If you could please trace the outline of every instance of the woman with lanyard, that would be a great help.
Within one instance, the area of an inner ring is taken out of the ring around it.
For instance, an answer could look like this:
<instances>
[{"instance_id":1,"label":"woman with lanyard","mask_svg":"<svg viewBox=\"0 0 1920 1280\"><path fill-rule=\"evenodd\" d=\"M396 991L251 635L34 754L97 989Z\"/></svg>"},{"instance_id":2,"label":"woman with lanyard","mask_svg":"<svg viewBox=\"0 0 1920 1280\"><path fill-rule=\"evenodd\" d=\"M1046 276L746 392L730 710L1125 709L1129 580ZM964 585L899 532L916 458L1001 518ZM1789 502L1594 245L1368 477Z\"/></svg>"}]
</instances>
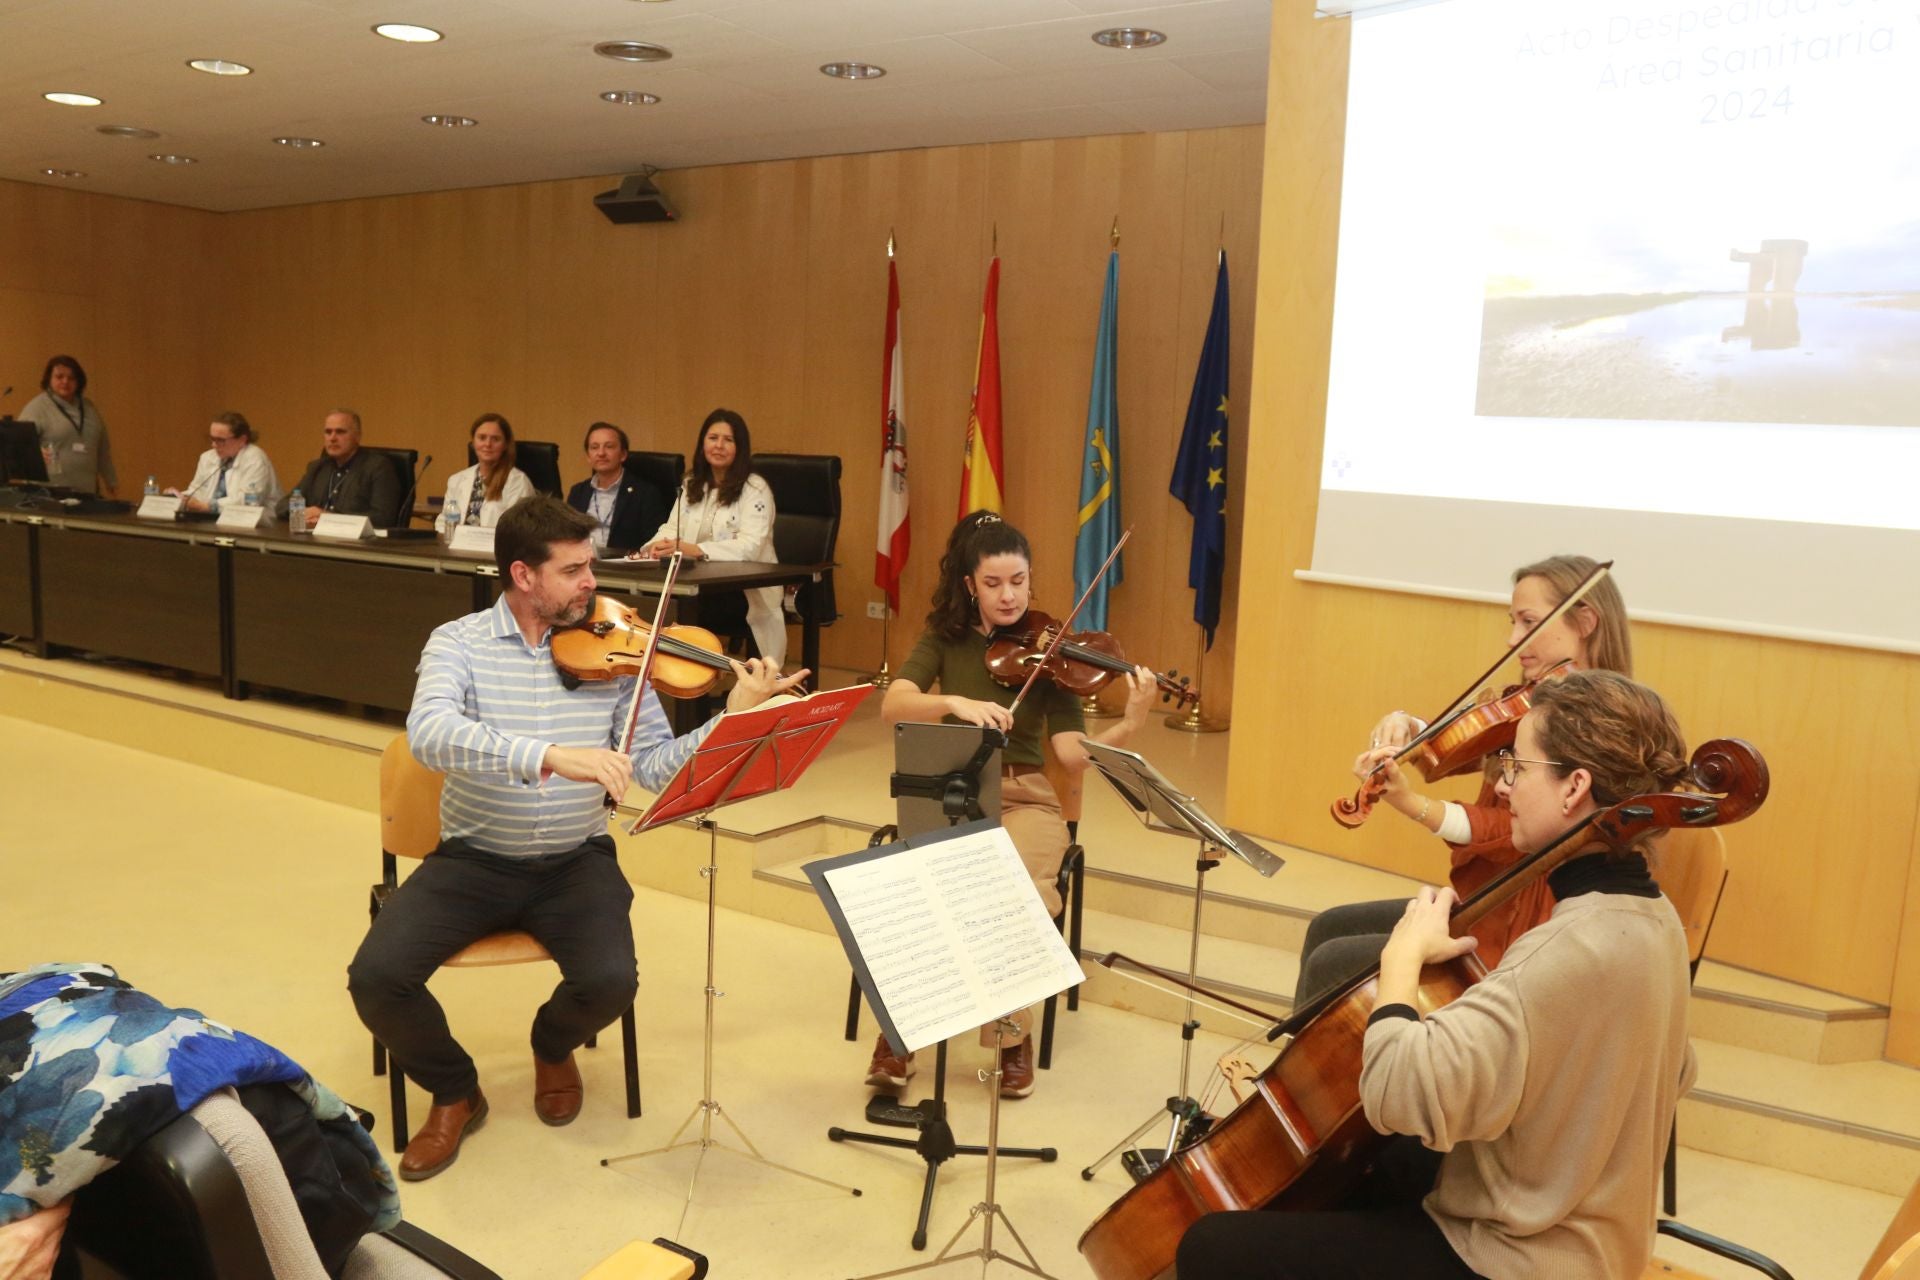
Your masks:
<instances>
[{"instance_id":1,"label":"woman with lanyard","mask_svg":"<svg viewBox=\"0 0 1920 1280\"><path fill-rule=\"evenodd\" d=\"M113 498L117 487L117 476L111 456L107 427L95 404L84 396L88 378L79 362L72 356L56 355L47 362L40 384L43 391L22 409L19 420L33 422L38 430L49 483L90 493L101 492Z\"/></svg>"},{"instance_id":2,"label":"woman with lanyard","mask_svg":"<svg viewBox=\"0 0 1920 1280\"><path fill-rule=\"evenodd\" d=\"M676 548L693 560L777 563L772 531L776 510L771 486L754 469L751 435L743 416L729 409L718 408L708 415L697 436L693 462L672 509L647 546L635 553L637 558L654 559L671 556ZM781 587L745 589L745 616L761 658L777 672L784 664L787 640Z\"/></svg>"},{"instance_id":3,"label":"woman with lanyard","mask_svg":"<svg viewBox=\"0 0 1920 1280\"><path fill-rule=\"evenodd\" d=\"M1076 775L1089 765L1080 743L1088 737L1078 699L1042 677L1014 715L1008 712L1018 691L996 683L986 669L986 650L992 635L1024 619L1031 602L1031 551L1027 538L995 513L977 511L964 518L950 535L924 632L886 691L880 712L886 725L902 721L964 723L1004 731L1009 739L1002 753L1001 824L1010 836L1050 914L1058 917L1062 904L1056 881L1069 840L1058 797L1042 769L1042 733L1046 734L1063 768ZM1127 675L1129 694L1123 719L1090 740L1122 747L1145 721L1157 691L1152 670L1139 666ZM1002 1049L1001 1094L1007 1097L1027 1097L1034 1083L1029 1010L1018 1013L1019 1041ZM866 1083L881 1087L902 1088L914 1069L911 1056L896 1057L883 1036L873 1052ZM995 1044L993 1028L982 1028L982 1045Z\"/></svg>"},{"instance_id":4,"label":"woman with lanyard","mask_svg":"<svg viewBox=\"0 0 1920 1280\"><path fill-rule=\"evenodd\" d=\"M516 467L512 427L502 415L489 413L479 416L470 427L470 440L477 463L450 476L440 518L441 533L449 535L461 524L493 528L503 511L536 492L529 478Z\"/></svg>"},{"instance_id":5,"label":"woman with lanyard","mask_svg":"<svg viewBox=\"0 0 1920 1280\"><path fill-rule=\"evenodd\" d=\"M1445 841L1451 850L1449 881L1457 894L1465 898L1519 857L1510 837L1512 820L1488 772L1474 804L1437 801L1416 789L1393 755L1426 726L1403 711L1394 711L1375 724L1368 748L1353 762L1355 775L1364 779L1379 765L1386 783L1384 803ZM1522 679L1531 681L1569 658L1577 668L1632 673L1631 645L1625 603L1611 577L1601 577L1574 608L1541 630L1517 656ZM1299 1004L1373 963L1405 908L1405 898L1343 905L1324 911L1310 923L1302 948L1296 993ZM1518 568L1512 574L1509 645L1514 644L1570 596L1598 565L1586 556L1560 555ZM1551 916L1555 900L1545 880L1535 882L1474 926L1482 960L1491 967L1518 935Z\"/></svg>"},{"instance_id":6,"label":"woman with lanyard","mask_svg":"<svg viewBox=\"0 0 1920 1280\"><path fill-rule=\"evenodd\" d=\"M1449 935L1453 890L1426 888L1405 905L1380 958L1377 1001L1364 1030L1358 1093L1375 1130L1405 1137L1387 1148L1343 1207L1313 1212L1226 1211L1199 1218L1180 1242L1176 1267L1180 1280L1290 1280L1373 1275L1429 1280L1640 1276L1652 1253L1657 1188L1677 1099L1691 1083L1696 1065L1687 1040L1688 954L1684 928L1648 872L1644 840L1622 853L1586 831L1569 859L1548 875L1557 901L1550 918L1517 939L1487 976L1423 1019L1415 1007L1421 969L1476 949L1474 937ZM1660 696L1615 672L1579 671L1540 686L1511 750L1495 759L1496 789L1511 820L1511 844L1524 853L1544 848L1606 808L1637 795L1670 790L1689 773L1686 745Z\"/></svg>"}]
</instances>

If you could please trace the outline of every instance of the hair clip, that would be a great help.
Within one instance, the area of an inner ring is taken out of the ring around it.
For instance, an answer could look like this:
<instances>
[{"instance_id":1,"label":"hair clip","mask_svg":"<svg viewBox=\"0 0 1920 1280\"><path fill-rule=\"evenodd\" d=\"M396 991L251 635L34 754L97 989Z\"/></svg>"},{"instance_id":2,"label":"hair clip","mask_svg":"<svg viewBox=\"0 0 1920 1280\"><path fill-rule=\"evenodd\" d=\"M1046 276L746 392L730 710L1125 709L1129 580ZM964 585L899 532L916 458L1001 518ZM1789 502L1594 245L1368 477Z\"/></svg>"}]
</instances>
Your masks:
<instances>
[{"instance_id":1,"label":"hair clip","mask_svg":"<svg viewBox=\"0 0 1920 1280\"><path fill-rule=\"evenodd\" d=\"M976 528L995 523L1003 523L1003 517L997 513L989 511L980 512L975 518L974 523Z\"/></svg>"}]
</instances>

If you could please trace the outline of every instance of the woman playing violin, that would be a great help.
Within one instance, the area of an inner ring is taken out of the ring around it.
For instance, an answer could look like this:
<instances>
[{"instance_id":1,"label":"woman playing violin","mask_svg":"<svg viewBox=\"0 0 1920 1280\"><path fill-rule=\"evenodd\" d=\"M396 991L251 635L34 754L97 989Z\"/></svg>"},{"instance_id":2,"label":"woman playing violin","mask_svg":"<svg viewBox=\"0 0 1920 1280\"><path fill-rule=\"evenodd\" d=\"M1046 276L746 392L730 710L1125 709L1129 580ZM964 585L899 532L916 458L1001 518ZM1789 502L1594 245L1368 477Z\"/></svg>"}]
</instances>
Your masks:
<instances>
[{"instance_id":1,"label":"woman playing violin","mask_svg":"<svg viewBox=\"0 0 1920 1280\"><path fill-rule=\"evenodd\" d=\"M1344 1210L1300 1213L1236 1212L1204 1216L1184 1235L1176 1267L1181 1280L1368 1276L1489 1278L1638 1276L1652 1255L1657 1185L1676 1101L1692 1081L1694 1062L1687 1042L1688 956L1683 926L1649 874L1643 842L1621 853L1589 834L1576 832L1573 856L1548 876L1557 901L1549 918L1517 939L1486 978L1423 1019L1413 1005L1421 967L1474 951L1477 940L1448 933L1454 891L1425 889L1406 905L1381 955L1377 1001L1363 1041L1360 1097L1374 1128L1420 1140L1396 1144ZM1510 842L1522 854L1543 848L1602 809L1636 795L1667 790L1688 773L1685 747L1674 719L1658 695L1612 671L1582 671L1544 685L1494 769L1496 791L1511 815Z\"/></svg>"},{"instance_id":2,"label":"woman playing violin","mask_svg":"<svg viewBox=\"0 0 1920 1280\"><path fill-rule=\"evenodd\" d=\"M1383 802L1447 842L1451 849L1450 884L1464 898L1510 865L1519 856L1509 837L1510 817L1488 773L1476 803L1469 805L1436 800L1416 789L1412 775L1392 758L1424 725L1400 710L1385 716L1374 728L1368 748L1354 762L1355 775L1365 778L1379 764L1386 784ZM1602 577L1573 609L1540 631L1517 656L1523 679L1532 681L1566 659L1581 669L1604 669L1631 676L1632 656L1625 605L1611 577ZM1306 930L1295 1000L1300 1003L1372 964L1406 905L1403 899L1342 905L1321 913ZM1585 556L1560 555L1518 568L1512 576L1509 645L1515 644L1565 600L1598 565ZM1547 883L1539 880L1473 926L1484 963L1495 964L1513 940L1551 914L1554 899Z\"/></svg>"},{"instance_id":3,"label":"woman playing violin","mask_svg":"<svg viewBox=\"0 0 1920 1280\"><path fill-rule=\"evenodd\" d=\"M1042 676L1014 715L1009 712L1017 691L994 682L986 667L987 644L996 631L1015 626L1027 615L1031 599L1031 549L1026 537L996 514L979 510L962 519L950 535L924 633L886 691L880 712L886 725L902 721L966 723L1005 731L1009 739L1002 753L1001 818L1050 913L1057 916L1063 906L1056 882L1069 839L1058 798L1042 769L1042 734L1046 732L1062 765L1074 774L1087 768L1084 721L1078 700ZM1122 746L1145 721L1157 688L1152 670L1140 666L1127 674L1129 694L1123 719L1092 740ZM1027 1039L1028 1014L1020 1014L1020 1041L1002 1049L1002 1096L1025 1097L1033 1088L1032 1052ZM876 1047L866 1080L877 1087L902 1087L913 1070L912 1060L895 1057L883 1036ZM982 1044L993 1045L990 1029L982 1029Z\"/></svg>"}]
</instances>

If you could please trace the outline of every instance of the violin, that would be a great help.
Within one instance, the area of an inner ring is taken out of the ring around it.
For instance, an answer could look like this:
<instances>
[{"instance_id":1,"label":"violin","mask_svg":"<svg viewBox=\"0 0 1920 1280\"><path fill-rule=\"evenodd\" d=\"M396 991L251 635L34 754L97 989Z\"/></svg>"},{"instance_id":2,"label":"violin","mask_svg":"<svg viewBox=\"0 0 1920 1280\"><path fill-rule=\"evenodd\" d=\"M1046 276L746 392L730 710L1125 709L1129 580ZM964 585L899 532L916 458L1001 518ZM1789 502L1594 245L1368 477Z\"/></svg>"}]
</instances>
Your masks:
<instances>
[{"instance_id":1,"label":"violin","mask_svg":"<svg viewBox=\"0 0 1920 1280\"><path fill-rule=\"evenodd\" d=\"M591 608L581 621L551 632L552 657L564 680L599 682L641 674L655 624L638 611L604 595L596 595ZM717 635L690 624L661 626L651 671L652 685L661 696L685 699L703 695L733 668Z\"/></svg>"},{"instance_id":2,"label":"violin","mask_svg":"<svg viewBox=\"0 0 1920 1280\"><path fill-rule=\"evenodd\" d=\"M1268 1039L1292 1036L1244 1102L1211 1124L1190 1126L1205 1134L1173 1154L1099 1216L1082 1235L1078 1247L1098 1280L1158 1280L1171 1270L1179 1240L1206 1213L1245 1208L1309 1209L1338 1204L1356 1184L1386 1138L1372 1129L1361 1106L1359 1081L1366 1025L1375 1005L1378 965L1314 999L1268 1033ZM1456 937L1523 888L1590 846L1593 835L1621 851L1661 829L1710 827L1741 821L1762 806L1770 789L1767 765L1754 746L1736 738L1703 743L1691 757L1690 781L1699 792L1663 792L1631 797L1576 824L1551 843L1522 859L1454 908L1450 929ZM1423 969L1417 1003L1428 1013L1464 994L1487 970L1472 954Z\"/></svg>"},{"instance_id":3,"label":"violin","mask_svg":"<svg viewBox=\"0 0 1920 1280\"><path fill-rule=\"evenodd\" d=\"M1458 708L1418 734L1392 758L1404 765L1411 765L1430 783L1478 768L1489 754L1512 747L1520 722L1531 708L1533 693L1542 682L1574 670L1573 659L1563 659L1531 681L1506 687L1497 697L1488 688L1479 700ZM1337 799L1331 808L1335 821L1352 830L1364 823L1387 786L1384 766L1376 766L1351 797Z\"/></svg>"},{"instance_id":4,"label":"violin","mask_svg":"<svg viewBox=\"0 0 1920 1280\"><path fill-rule=\"evenodd\" d=\"M1023 690L1036 671L1042 672L1059 688L1080 698L1092 695L1118 676L1135 671L1114 636L1102 631L1064 632L1056 618L1031 609L1017 625L997 630L989 639L986 657L987 672L1002 686ZM1154 677L1164 701L1174 701L1180 709L1200 696L1190 686L1190 679L1171 671Z\"/></svg>"}]
</instances>

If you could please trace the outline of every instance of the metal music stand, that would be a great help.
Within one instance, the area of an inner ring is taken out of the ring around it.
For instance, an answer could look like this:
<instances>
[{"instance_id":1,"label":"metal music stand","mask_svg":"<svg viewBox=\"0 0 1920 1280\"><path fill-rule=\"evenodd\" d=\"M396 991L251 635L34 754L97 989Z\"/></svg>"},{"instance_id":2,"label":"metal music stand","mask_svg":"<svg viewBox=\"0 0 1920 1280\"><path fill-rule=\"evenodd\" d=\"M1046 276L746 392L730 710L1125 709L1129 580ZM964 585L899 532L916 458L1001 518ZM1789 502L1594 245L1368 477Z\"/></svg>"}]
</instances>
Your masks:
<instances>
[{"instance_id":1,"label":"metal music stand","mask_svg":"<svg viewBox=\"0 0 1920 1280\"><path fill-rule=\"evenodd\" d=\"M1123 1164L1136 1182L1147 1175L1181 1146L1189 1128L1203 1116L1200 1104L1188 1093L1194 1035L1201 1025L1194 1015L1194 995L1206 873L1220 864L1216 854L1229 852L1264 877L1271 877L1285 862L1244 835L1215 822L1192 796L1184 793L1137 753L1087 740L1083 744L1091 763L1148 830L1198 840L1200 848L1196 861L1188 971L1177 1092L1117 1144L1081 1172L1082 1179L1091 1180L1105 1163L1124 1151ZM1162 1150L1141 1152L1133 1144L1164 1117L1168 1123L1167 1138Z\"/></svg>"},{"instance_id":2,"label":"metal music stand","mask_svg":"<svg viewBox=\"0 0 1920 1280\"><path fill-rule=\"evenodd\" d=\"M842 704L812 720L799 711L810 703L835 697L824 693L785 706L750 710L739 716L768 715L772 722L765 731L751 736L723 735L718 729L702 744L648 810L629 829L629 834L690 817L709 835L707 863L698 873L707 880L707 935L702 1099L662 1147L601 1159L601 1167L666 1154L687 1146L698 1148L675 1238L682 1234L707 1150L717 1149L783 1172L860 1196L862 1190L767 1159L715 1098L713 1085L715 1000L725 994L715 987L717 899L717 824L711 815L729 802L780 790L794 783L872 687L857 686L842 692ZM714 1117L722 1119L746 1148L735 1149L713 1135ZM696 1117L700 1120L699 1137L680 1139ZM772 768L758 768L765 759Z\"/></svg>"},{"instance_id":3,"label":"metal music stand","mask_svg":"<svg viewBox=\"0 0 1920 1280\"><path fill-rule=\"evenodd\" d=\"M896 798L897 836L906 839L970 821L999 816L1000 751L1006 740L1003 733L973 725L896 723L896 772L890 776L890 793ZM988 1204L992 1202L991 1160L997 1146L998 1074L997 1056L987 1145L957 1144L946 1114L947 1041L936 1046L933 1096L910 1106L891 1093L873 1095L865 1111L867 1122L917 1130L914 1139L829 1127L829 1140L912 1150L927 1164L911 1248L925 1250L932 1203L941 1164L958 1154L990 1157ZM999 1156L1056 1161L1057 1148L998 1148ZM849 1039L857 1008L849 1016Z\"/></svg>"}]
</instances>

